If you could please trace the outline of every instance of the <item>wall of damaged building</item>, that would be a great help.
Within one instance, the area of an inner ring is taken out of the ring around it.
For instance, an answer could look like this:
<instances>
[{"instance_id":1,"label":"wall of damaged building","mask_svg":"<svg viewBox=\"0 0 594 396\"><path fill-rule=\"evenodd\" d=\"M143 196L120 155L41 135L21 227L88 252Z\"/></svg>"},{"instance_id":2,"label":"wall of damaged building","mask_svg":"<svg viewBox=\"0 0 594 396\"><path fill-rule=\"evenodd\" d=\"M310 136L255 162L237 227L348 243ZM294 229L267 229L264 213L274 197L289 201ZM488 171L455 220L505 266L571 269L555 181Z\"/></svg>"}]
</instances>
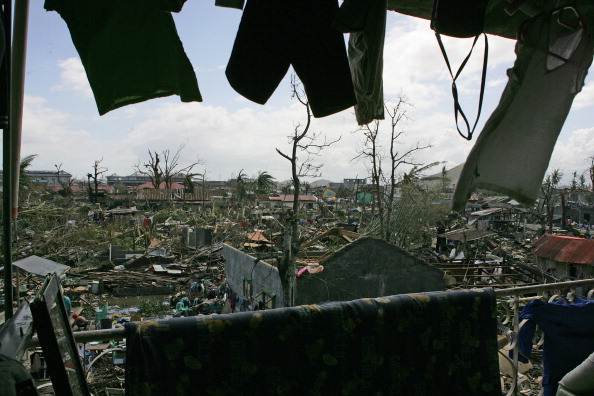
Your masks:
<instances>
[{"instance_id":1,"label":"wall of damaged building","mask_svg":"<svg viewBox=\"0 0 594 396\"><path fill-rule=\"evenodd\" d=\"M327 259L320 263L325 269L321 272L300 277L297 282L296 305L315 304L333 301L347 301L359 298L369 298L399 294L445 290L444 274L441 270L418 259L394 245L379 239L364 236L340 249Z\"/></svg>"},{"instance_id":2,"label":"wall of damaged building","mask_svg":"<svg viewBox=\"0 0 594 396\"><path fill-rule=\"evenodd\" d=\"M594 277L594 267L586 264L579 264L555 261L555 260L549 258L536 256L536 266L542 271L551 274L560 281L580 279L588 279Z\"/></svg>"},{"instance_id":3,"label":"wall of damaged building","mask_svg":"<svg viewBox=\"0 0 594 396\"><path fill-rule=\"evenodd\" d=\"M284 306L283 301L283 291L279 274L277 268L269 264L232 247L224 243L222 253L226 263L226 277L227 283L234 292L242 297L250 299L260 295L265 292L268 295L275 295L271 303L271 308L280 308ZM264 296L257 297L258 301Z\"/></svg>"}]
</instances>

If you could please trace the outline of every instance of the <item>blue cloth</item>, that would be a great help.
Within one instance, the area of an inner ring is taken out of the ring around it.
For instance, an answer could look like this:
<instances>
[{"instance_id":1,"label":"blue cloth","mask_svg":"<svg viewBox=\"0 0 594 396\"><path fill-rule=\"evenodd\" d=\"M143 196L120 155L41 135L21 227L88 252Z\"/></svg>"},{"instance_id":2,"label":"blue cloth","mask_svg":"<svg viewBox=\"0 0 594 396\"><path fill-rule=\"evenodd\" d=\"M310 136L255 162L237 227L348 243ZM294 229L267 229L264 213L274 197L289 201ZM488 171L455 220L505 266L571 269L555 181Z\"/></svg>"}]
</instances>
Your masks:
<instances>
[{"instance_id":1,"label":"blue cloth","mask_svg":"<svg viewBox=\"0 0 594 396\"><path fill-rule=\"evenodd\" d=\"M126 395L132 395L281 395L404 395L441 396L445 394L495 396L501 395L496 336L495 294L492 289L469 291L455 291L400 295L370 299L258 311L130 323L126 325Z\"/></svg>"},{"instance_id":2,"label":"blue cloth","mask_svg":"<svg viewBox=\"0 0 594 396\"><path fill-rule=\"evenodd\" d=\"M559 381L567 373L584 361L594 350L594 301L590 300L577 299L574 304L566 304L562 301L551 303L546 303L540 300L533 300L526 305L520 314L520 320L529 319L520 330L518 341L520 352L518 359L523 362L527 362L526 356L530 356L532 345L532 340L537 324L541 328L545 336L543 348L543 377L542 381L544 396L555 396Z\"/></svg>"},{"instance_id":3,"label":"blue cloth","mask_svg":"<svg viewBox=\"0 0 594 396\"><path fill-rule=\"evenodd\" d=\"M71 311L71 299L67 296L65 296L64 299L64 303L65 309L68 315Z\"/></svg>"}]
</instances>

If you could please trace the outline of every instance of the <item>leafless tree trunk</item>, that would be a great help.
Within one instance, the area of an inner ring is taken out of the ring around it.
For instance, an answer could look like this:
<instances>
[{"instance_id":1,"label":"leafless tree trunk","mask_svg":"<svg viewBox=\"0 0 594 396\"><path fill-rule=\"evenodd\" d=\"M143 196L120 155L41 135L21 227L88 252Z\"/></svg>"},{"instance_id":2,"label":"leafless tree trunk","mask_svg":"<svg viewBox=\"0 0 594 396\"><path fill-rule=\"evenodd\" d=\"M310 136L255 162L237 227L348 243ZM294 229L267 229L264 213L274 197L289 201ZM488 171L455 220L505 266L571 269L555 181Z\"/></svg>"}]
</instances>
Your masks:
<instances>
[{"instance_id":1,"label":"leafless tree trunk","mask_svg":"<svg viewBox=\"0 0 594 396\"><path fill-rule=\"evenodd\" d=\"M373 123L364 125L360 130L362 130L366 139L363 148L357 156L352 160L357 160L364 157L369 160L371 164L370 175L373 194L372 203L372 216L377 212L380 226L380 235L385 235L385 221L383 199L384 197L381 185L382 173L382 156L380 155L379 134L379 121L375 120Z\"/></svg>"},{"instance_id":2,"label":"leafless tree trunk","mask_svg":"<svg viewBox=\"0 0 594 396\"><path fill-rule=\"evenodd\" d=\"M544 182L541 187L542 201L542 207L546 213L545 220L548 227L548 232L551 233L553 232L553 222L554 210L557 200L557 187L560 182L563 175L560 169L554 169L551 174L547 175ZM566 221L563 218L562 221Z\"/></svg>"},{"instance_id":3,"label":"leafless tree trunk","mask_svg":"<svg viewBox=\"0 0 594 396\"><path fill-rule=\"evenodd\" d=\"M66 182L62 182L61 179L61 172L62 172L61 168L62 164L58 165L55 165L55 166L57 170L57 178L58 184L63 188L62 192L63 196L68 196L72 195L72 189L73 179L67 180Z\"/></svg>"},{"instance_id":4,"label":"leafless tree trunk","mask_svg":"<svg viewBox=\"0 0 594 396\"><path fill-rule=\"evenodd\" d=\"M331 142L315 143L319 135L315 133L308 135L311 124L312 116L309 105L294 76L292 76L291 82L292 96L298 100L306 109L306 126L296 125L293 135L289 136L289 141L291 145L291 154L286 154L277 148L278 154L289 161L291 165L291 169L293 192L293 205L286 215L283 239L283 255L278 264L278 268L284 295L284 302L286 306L293 306L295 301L296 261L302 241L299 236L298 230L300 209L299 198L301 183L300 177L319 177L322 164L313 164L313 156L318 156L322 149L340 140L340 138ZM298 153L306 153L306 158L302 161L298 161Z\"/></svg>"},{"instance_id":5,"label":"leafless tree trunk","mask_svg":"<svg viewBox=\"0 0 594 396\"><path fill-rule=\"evenodd\" d=\"M93 167L93 173L88 173L87 176L89 183L90 200L94 203L97 202L99 182L101 175L105 173L108 169L100 166L100 164L103 160L103 158L95 161ZM91 185L91 178L93 181L94 189Z\"/></svg>"},{"instance_id":6,"label":"leafless tree trunk","mask_svg":"<svg viewBox=\"0 0 594 396\"><path fill-rule=\"evenodd\" d=\"M362 127L365 138L364 147L353 160L366 159L370 162L370 170L374 196L374 201L378 216L380 237L387 241L391 241L391 221L395 197L399 180L397 170L403 165L420 165L411 158L414 152L431 147L431 145L422 145L418 142L414 146L403 152L396 150L400 139L405 133L400 128L401 123L407 120L406 108L410 105L404 97L399 97L395 104L386 103L385 107L390 123L390 133L388 141L389 152L386 156L382 151L380 143L380 121L375 121ZM383 169L383 162L386 158L389 162L389 172L386 176Z\"/></svg>"},{"instance_id":7,"label":"leafless tree trunk","mask_svg":"<svg viewBox=\"0 0 594 396\"><path fill-rule=\"evenodd\" d=\"M405 108L411 105L405 100L407 98L399 97L396 103L392 105L386 104L385 108L390 120L390 152L389 156L390 164L390 172L389 179L385 181L387 188L386 216L385 225L385 233L384 237L386 241L391 242L392 238L391 226L392 214L394 207L394 202L398 181L397 169L405 164L415 166L422 165L414 161L412 157L415 152L421 150L432 147L430 144L422 145L418 142L414 146L403 152L397 151L396 144L399 144L399 138L404 134L404 130L399 130L400 123L408 119Z\"/></svg>"}]
</instances>

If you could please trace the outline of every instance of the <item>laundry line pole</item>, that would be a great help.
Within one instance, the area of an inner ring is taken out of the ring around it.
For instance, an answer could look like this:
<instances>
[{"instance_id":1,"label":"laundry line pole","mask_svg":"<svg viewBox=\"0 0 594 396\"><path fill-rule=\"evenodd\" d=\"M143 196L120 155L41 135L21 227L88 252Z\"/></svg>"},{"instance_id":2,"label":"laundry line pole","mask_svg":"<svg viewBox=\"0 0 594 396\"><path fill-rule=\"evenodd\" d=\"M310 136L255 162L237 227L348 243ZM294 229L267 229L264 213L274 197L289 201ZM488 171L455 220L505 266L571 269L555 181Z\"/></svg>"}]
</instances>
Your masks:
<instances>
[{"instance_id":1,"label":"laundry line pole","mask_svg":"<svg viewBox=\"0 0 594 396\"><path fill-rule=\"evenodd\" d=\"M0 127L3 131L3 236L4 290L5 320L11 319L13 315L13 308L14 292L12 274L12 247L14 220L17 216L19 183L20 154L25 72L29 6L29 0L15 0L14 19L14 25L12 21L13 17L12 0L2 0L2 4L4 32L4 50L2 66L2 87L3 94L0 118Z\"/></svg>"},{"instance_id":2,"label":"laundry line pole","mask_svg":"<svg viewBox=\"0 0 594 396\"><path fill-rule=\"evenodd\" d=\"M4 50L0 55L2 59L0 71L0 128L3 132L3 189L2 193L3 199L2 212L3 244L4 286L4 302L5 320L9 320L13 315L13 310L12 306L13 298L12 271L12 216L11 211L12 207L11 202L11 183L10 179L11 175L10 138L9 128L10 124L10 81L12 22L12 0L0 0L3 28L2 35Z\"/></svg>"},{"instance_id":3,"label":"laundry line pole","mask_svg":"<svg viewBox=\"0 0 594 396\"><path fill-rule=\"evenodd\" d=\"M11 169L12 197L11 201L12 205L12 219L16 220L18 213L21 148L22 126L25 81L26 59L28 31L29 0L15 0L13 37L11 71L10 76L11 80L10 85L11 86L10 97L11 104L10 109L10 132L11 140L10 144L12 165Z\"/></svg>"}]
</instances>

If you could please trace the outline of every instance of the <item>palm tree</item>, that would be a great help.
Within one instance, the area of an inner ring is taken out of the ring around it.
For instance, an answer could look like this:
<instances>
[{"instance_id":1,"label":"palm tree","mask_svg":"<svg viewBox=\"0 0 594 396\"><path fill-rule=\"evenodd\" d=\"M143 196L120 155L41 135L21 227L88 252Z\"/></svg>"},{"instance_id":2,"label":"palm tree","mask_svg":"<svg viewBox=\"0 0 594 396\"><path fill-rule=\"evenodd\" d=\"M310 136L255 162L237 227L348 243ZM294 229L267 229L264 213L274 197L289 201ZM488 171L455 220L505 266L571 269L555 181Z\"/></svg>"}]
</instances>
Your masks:
<instances>
[{"instance_id":1,"label":"palm tree","mask_svg":"<svg viewBox=\"0 0 594 396\"><path fill-rule=\"evenodd\" d=\"M236 179L236 192L239 203L240 202L247 196L247 186L246 175L247 174L243 173L243 168L239 173Z\"/></svg>"},{"instance_id":2,"label":"palm tree","mask_svg":"<svg viewBox=\"0 0 594 396\"><path fill-rule=\"evenodd\" d=\"M31 179L27 174L27 169L31 166L32 162L37 156L37 154L28 155L21 159L19 169L19 185L25 187L30 187L32 183Z\"/></svg>"},{"instance_id":3,"label":"palm tree","mask_svg":"<svg viewBox=\"0 0 594 396\"><path fill-rule=\"evenodd\" d=\"M411 168L409 172L405 173L402 178L402 184L411 184L419 180L423 177L423 173L429 169L440 164L441 162L437 161L426 165L418 166L420 165L415 165ZM437 180L442 178L426 178L429 180ZM445 167L442 170L442 177L444 173Z\"/></svg>"},{"instance_id":4,"label":"palm tree","mask_svg":"<svg viewBox=\"0 0 594 396\"><path fill-rule=\"evenodd\" d=\"M194 177L199 176L201 175L197 173L187 173L184 178L183 184L184 186L185 192L192 194L195 192L195 183L193 179Z\"/></svg>"},{"instance_id":5,"label":"palm tree","mask_svg":"<svg viewBox=\"0 0 594 396\"><path fill-rule=\"evenodd\" d=\"M262 194L270 192L275 185L274 179L276 179L266 171L263 171L258 174L256 181L256 192Z\"/></svg>"}]
</instances>

